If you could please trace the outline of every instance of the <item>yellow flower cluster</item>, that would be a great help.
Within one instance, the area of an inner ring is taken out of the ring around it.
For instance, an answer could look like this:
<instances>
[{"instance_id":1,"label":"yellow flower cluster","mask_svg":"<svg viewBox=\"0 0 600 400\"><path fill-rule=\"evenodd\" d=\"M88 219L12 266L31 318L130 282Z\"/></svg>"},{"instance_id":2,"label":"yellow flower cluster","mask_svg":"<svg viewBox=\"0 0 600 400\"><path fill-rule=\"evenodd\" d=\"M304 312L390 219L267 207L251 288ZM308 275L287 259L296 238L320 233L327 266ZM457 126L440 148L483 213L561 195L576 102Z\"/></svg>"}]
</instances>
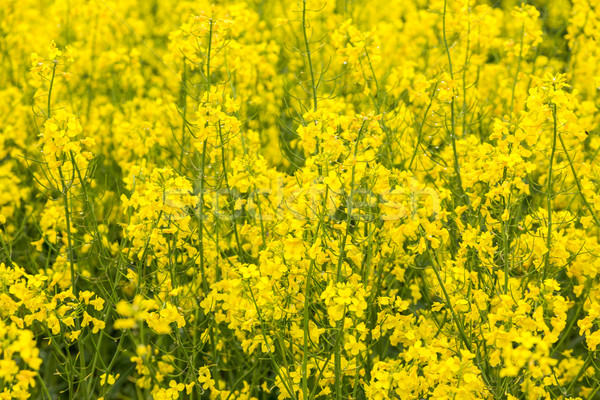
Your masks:
<instances>
[{"instance_id":1,"label":"yellow flower cluster","mask_svg":"<svg viewBox=\"0 0 600 400\"><path fill-rule=\"evenodd\" d=\"M13 322L6 323L0 320L0 339L2 360L0 360L0 380L4 385L3 390L0 394L3 398L9 398L24 399L29 397L30 391L34 389L36 385L37 370L39 370L42 360L39 355L39 349L36 347L34 334L31 330L20 328Z\"/></svg>"}]
</instances>

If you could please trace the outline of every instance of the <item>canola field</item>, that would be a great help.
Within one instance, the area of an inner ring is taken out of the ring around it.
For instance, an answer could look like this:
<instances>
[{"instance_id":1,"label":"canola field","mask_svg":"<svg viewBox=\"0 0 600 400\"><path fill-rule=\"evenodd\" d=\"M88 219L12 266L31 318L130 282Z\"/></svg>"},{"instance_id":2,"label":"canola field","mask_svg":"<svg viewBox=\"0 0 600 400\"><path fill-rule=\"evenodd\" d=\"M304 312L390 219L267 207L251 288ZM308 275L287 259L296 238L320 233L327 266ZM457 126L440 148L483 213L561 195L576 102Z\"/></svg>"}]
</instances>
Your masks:
<instances>
[{"instance_id":1,"label":"canola field","mask_svg":"<svg viewBox=\"0 0 600 400\"><path fill-rule=\"evenodd\" d=\"M600 20L600 3L593 0L233 0L0 0L0 399L388 400L503 399L511 400L600 399Z\"/></svg>"}]
</instances>

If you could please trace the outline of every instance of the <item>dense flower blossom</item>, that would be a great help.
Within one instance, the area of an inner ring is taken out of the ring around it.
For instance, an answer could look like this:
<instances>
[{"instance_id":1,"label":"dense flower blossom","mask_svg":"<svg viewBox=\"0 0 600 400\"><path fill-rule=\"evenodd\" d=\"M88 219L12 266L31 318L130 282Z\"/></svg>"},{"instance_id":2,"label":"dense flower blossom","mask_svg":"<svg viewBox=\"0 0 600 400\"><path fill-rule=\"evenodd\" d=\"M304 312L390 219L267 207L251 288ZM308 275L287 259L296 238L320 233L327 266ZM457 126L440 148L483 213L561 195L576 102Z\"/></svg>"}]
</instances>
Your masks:
<instances>
[{"instance_id":1,"label":"dense flower blossom","mask_svg":"<svg viewBox=\"0 0 600 400\"><path fill-rule=\"evenodd\" d=\"M0 399L316 399L498 399L595 399L600 397L600 238L600 114L596 97L600 84L600 5L588 0L481 1L477 0L271 1L114 1L6 0L0 8L0 228Z\"/></svg>"}]
</instances>

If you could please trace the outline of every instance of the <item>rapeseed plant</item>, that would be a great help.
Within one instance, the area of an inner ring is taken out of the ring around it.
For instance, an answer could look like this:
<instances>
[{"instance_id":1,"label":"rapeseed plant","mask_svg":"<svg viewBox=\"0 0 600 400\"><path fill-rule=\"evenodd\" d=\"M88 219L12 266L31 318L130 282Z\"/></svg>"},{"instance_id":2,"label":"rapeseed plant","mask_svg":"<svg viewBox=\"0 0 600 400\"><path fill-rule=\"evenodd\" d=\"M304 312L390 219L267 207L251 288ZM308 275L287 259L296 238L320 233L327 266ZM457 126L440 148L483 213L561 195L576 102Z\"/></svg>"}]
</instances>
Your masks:
<instances>
[{"instance_id":1,"label":"rapeseed plant","mask_svg":"<svg viewBox=\"0 0 600 400\"><path fill-rule=\"evenodd\" d=\"M0 344L0 399L210 399L214 400L321 399L600 399L600 284L599 109L600 5L586 0L485 1L481 0L267 1L4 1L0 9Z\"/></svg>"}]
</instances>

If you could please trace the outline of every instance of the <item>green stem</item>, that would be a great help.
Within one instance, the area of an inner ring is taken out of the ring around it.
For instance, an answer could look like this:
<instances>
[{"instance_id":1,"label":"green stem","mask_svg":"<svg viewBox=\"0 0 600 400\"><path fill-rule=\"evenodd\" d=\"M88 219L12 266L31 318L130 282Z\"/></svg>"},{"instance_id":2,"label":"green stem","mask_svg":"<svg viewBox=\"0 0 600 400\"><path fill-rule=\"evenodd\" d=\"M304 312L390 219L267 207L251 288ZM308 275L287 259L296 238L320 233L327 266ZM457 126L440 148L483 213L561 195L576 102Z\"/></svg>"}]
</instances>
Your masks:
<instances>
[{"instance_id":1,"label":"green stem","mask_svg":"<svg viewBox=\"0 0 600 400\"><path fill-rule=\"evenodd\" d=\"M52 76L51 76L47 102L47 119L51 119L51 97L56 70L57 63L58 62L54 61L52 72Z\"/></svg>"},{"instance_id":2,"label":"green stem","mask_svg":"<svg viewBox=\"0 0 600 400\"><path fill-rule=\"evenodd\" d=\"M307 0L303 0L302 19L302 27L305 47L308 60L308 64L310 72L312 85L313 109L313 111L317 111L317 90L313 67L312 63L312 59L306 28L306 6Z\"/></svg>"},{"instance_id":3,"label":"green stem","mask_svg":"<svg viewBox=\"0 0 600 400\"><path fill-rule=\"evenodd\" d=\"M453 153L454 168L457 178L459 189L460 198L462 199L464 193L460 171L460 168L458 158L458 153L456 144L455 119L455 111L454 104L455 98L454 96L455 92L454 87L452 88L453 94L450 104L451 110L451 129L450 134ZM443 26L443 39L448 60L449 73L452 81L454 80L452 62L446 34L446 24L447 4L447 0L445 0L444 5L443 18L442 22Z\"/></svg>"},{"instance_id":4,"label":"green stem","mask_svg":"<svg viewBox=\"0 0 600 400\"><path fill-rule=\"evenodd\" d=\"M547 190L547 224L547 237L546 242L547 251L545 259L545 265L542 276L545 281L550 265L551 242L552 224L552 197L553 169L553 165L556 149L556 145L558 133L557 127L556 104L551 104L553 119L553 137L551 153L549 163Z\"/></svg>"}]
</instances>

